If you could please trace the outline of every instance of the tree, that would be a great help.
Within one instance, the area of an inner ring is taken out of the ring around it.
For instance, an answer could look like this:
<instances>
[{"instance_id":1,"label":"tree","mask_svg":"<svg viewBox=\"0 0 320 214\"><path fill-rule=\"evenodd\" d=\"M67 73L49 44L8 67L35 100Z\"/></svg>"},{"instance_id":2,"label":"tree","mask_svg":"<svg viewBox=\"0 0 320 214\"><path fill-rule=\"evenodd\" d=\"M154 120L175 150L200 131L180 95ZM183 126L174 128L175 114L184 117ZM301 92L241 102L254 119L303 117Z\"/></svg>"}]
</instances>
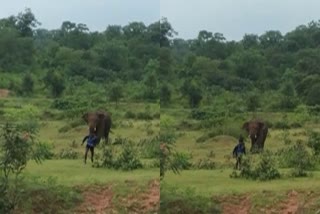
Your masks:
<instances>
[{"instance_id":1,"label":"tree","mask_svg":"<svg viewBox=\"0 0 320 214\"><path fill-rule=\"evenodd\" d=\"M160 99L161 105L165 106L167 105L171 102L171 98L172 94L171 90L167 84L162 84L161 88L160 89Z\"/></svg>"},{"instance_id":2,"label":"tree","mask_svg":"<svg viewBox=\"0 0 320 214\"><path fill-rule=\"evenodd\" d=\"M203 97L202 95L202 91L200 87L198 85L194 80L190 81L186 81L184 82L182 88L181 86L181 91L183 95L188 97L190 107L193 108L194 108L198 107Z\"/></svg>"},{"instance_id":3,"label":"tree","mask_svg":"<svg viewBox=\"0 0 320 214\"><path fill-rule=\"evenodd\" d=\"M159 94L158 91L158 78L157 74L159 71L160 65L158 60L153 60L151 59L145 67L144 71L145 75L143 82L145 86L144 97L148 99L153 99L151 100L157 99Z\"/></svg>"},{"instance_id":4,"label":"tree","mask_svg":"<svg viewBox=\"0 0 320 214\"><path fill-rule=\"evenodd\" d=\"M21 194L22 174L27 165L28 160L32 159L39 163L43 160L43 154L40 149L42 144L37 143L35 137L36 132L31 131L25 132L25 130L19 127L14 126L14 124L7 124L0 130L0 195L1 193L0 202L0 213L11 213L11 211L15 209L21 198Z\"/></svg>"},{"instance_id":5,"label":"tree","mask_svg":"<svg viewBox=\"0 0 320 214\"><path fill-rule=\"evenodd\" d=\"M116 106L118 106L118 102L123 96L123 91L122 84L118 82L115 83L111 85L109 94L110 100L116 102Z\"/></svg>"},{"instance_id":6,"label":"tree","mask_svg":"<svg viewBox=\"0 0 320 214\"><path fill-rule=\"evenodd\" d=\"M57 97L61 96L63 92L65 89L65 82L63 78L59 73L55 72L49 71L44 78L44 82L46 87L50 89L51 93L51 94L53 97Z\"/></svg>"},{"instance_id":7,"label":"tree","mask_svg":"<svg viewBox=\"0 0 320 214\"><path fill-rule=\"evenodd\" d=\"M25 95L29 95L33 93L34 91L34 81L30 73L27 73L24 77L22 82L21 89L21 93Z\"/></svg>"},{"instance_id":8,"label":"tree","mask_svg":"<svg viewBox=\"0 0 320 214\"><path fill-rule=\"evenodd\" d=\"M37 27L40 24L35 17L30 8L26 8L28 9L25 9L24 13L22 12L18 14L17 19L16 26L19 31L23 37L32 37L33 35L33 29Z\"/></svg>"}]
</instances>

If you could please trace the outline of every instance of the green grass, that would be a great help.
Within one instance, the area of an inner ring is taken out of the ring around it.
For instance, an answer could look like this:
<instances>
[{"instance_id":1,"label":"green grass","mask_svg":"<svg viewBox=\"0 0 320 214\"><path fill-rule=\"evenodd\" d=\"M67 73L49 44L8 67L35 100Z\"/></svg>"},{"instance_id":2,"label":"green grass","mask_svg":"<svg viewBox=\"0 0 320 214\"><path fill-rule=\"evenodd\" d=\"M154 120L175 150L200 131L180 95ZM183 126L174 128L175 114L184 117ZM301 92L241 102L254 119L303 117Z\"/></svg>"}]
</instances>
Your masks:
<instances>
[{"instance_id":1,"label":"green grass","mask_svg":"<svg viewBox=\"0 0 320 214\"><path fill-rule=\"evenodd\" d=\"M127 180L133 180L139 182L146 182L152 179L157 179L159 176L159 169L144 169L126 172L122 171L111 170L98 168L92 168L90 161L85 165L82 160L46 160L41 164L37 164L33 161L29 162L25 172L26 177L36 177L38 176L44 179L51 177L55 177L58 183L62 185L71 186L86 184L104 183L119 183L123 182Z\"/></svg>"},{"instance_id":2,"label":"green grass","mask_svg":"<svg viewBox=\"0 0 320 214\"><path fill-rule=\"evenodd\" d=\"M241 193L269 191L281 192L293 189L297 190L301 189L306 190L304 189L315 190L318 186L320 189L320 172L313 172L313 177L299 178L284 178L277 180L262 182L240 179L234 179L229 177L232 171L233 170L228 169L226 170L188 170L181 172L179 176L172 173L166 173L165 182L171 185L176 186L183 189L188 188L193 188L200 194L209 196L216 195L232 194L237 193L237 194Z\"/></svg>"}]
</instances>

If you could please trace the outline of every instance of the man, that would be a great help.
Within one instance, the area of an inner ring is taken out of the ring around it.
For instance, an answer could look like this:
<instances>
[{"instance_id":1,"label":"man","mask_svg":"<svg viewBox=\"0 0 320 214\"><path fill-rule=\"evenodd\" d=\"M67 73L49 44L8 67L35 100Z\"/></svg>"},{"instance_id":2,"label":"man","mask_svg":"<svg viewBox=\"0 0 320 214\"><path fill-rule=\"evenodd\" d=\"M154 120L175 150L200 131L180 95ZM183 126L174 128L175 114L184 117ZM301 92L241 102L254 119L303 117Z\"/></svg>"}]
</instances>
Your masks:
<instances>
[{"instance_id":1,"label":"man","mask_svg":"<svg viewBox=\"0 0 320 214\"><path fill-rule=\"evenodd\" d=\"M85 158L84 162L86 165L87 156L89 149L91 153L91 160L93 163L94 149L94 148L96 144L98 139L96 135L94 134L90 134L86 136L85 136L83 140L81 145L83 145L83 144L87 139L87 143L85 153Z\"/></svg>"},{"instance_id":2,"label":"man","mask_svg":"<svg viewBox=\"0 0 320 214\"><path fill-rule=\"evenodd\" d=\"M236 162L235 169L240 169L241 167L241 163L242 155L245 154L246 154L245 146L244 144L244 140L242 136L239 137L239 141L237 145L237 147L236 145L233 151L233 157L237 158L236 159Z\"/></svg>"}]
</instances>

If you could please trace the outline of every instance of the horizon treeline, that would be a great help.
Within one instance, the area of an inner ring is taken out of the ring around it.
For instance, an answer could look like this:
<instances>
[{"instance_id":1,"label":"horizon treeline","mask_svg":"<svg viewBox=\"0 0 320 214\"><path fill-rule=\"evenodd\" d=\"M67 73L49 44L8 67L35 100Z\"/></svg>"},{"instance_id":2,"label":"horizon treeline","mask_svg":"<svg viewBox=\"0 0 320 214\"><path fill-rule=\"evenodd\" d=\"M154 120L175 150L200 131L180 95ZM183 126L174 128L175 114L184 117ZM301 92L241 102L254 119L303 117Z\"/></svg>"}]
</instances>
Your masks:
<instances>
[{"instance_id":1,"label":"horizon treeline","mask_svg":"<svg viewBox=\"0 0 320 214\"><path fill-rule=\"evenodd\" d=\"M259 109L267 111L292 110L303 104L313 106L320 105L320 98L316 96L320 88L320 21L315 21L302 25L283 35L280 31L270 30L261 35L245 34L241 41L228 41L222 33L201 30L196 38L187 40L175 37L176 33L174 28L166 18L162 18L149 25L139 22L131 22L124 26L110 25L102 32L91 32L85 24L64 21L59 29L51 30L40 28L40 24L29 8L17 15L0 19L0 88L8 88L19 96L45 96L57 98L67 96L74 96L81 91L96 91L101 94L105 93L106 99L115 100L160 102L163 107L180 105L193 108L198 107L231 104L240 111L251 111Z\"/></svg>"}]
</instances>

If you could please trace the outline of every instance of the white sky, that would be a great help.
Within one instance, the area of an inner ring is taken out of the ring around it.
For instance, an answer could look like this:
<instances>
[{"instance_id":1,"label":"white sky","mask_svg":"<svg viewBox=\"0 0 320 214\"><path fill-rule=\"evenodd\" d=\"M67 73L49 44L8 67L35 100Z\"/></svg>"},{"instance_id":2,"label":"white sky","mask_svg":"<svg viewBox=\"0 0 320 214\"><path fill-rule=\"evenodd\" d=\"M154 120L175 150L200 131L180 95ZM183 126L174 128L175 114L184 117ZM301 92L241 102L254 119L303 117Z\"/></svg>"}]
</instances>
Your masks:
<instances>
[{"instance_id":1,"label":"white sky","mask_svg":"<svg viewBox=\"0 0 320 214\"><path fill-rule=\"evenodd\" d=\"M299 25L308 23L313 20L320 20L320 0L161 0L161 16L167 17L169 21L182 38L195 38L200 30L207 30L211 32L219 32L223 33L227 40L240 40L245 33L250 33L261 34L268 30L279 30L283 33L290 31Z\"/></svg>"},{"instance_id":2,"label":"white sky","mask_svg":"<svg viewBox=\"0 0 320 214\"><path fill-rule=\"evenodd\" d=\"M73 22L86 24L91 31L99 30L100 31L105 30L109 24L113 25L114 24L124 25L134 21L142 21L146 24L149 24L158 21L160 17L160 0L0 0L0 19L12 15L16 15L27 7L30 8L35 15L38 21L42 23L41 27L49 29L56 29L60 27L63 21L67 20Z\"/></svg>"},{"instance_id":3,"label":"white sky","mask_svg":"<svg viewBox=\"0 0 320 214\"><path fill-rule=\"evenodd\" d=\"M290 31L301 24L306 24L312 20L320 20L320 0L0 0L0 18L16 15L27 7L31 8L37 19L42 23L42 27L50 29L55 29L60 27L63 21L69 21L86 24L92 32L96 30L102 31L110 24L117 24L124 25L134 21L142 21L147 25L159 20L160 16L167 17L169 21L182 38L195 38L200 30L207 30L213 32L221 32L229 40L238 40L242 38L245 33L252 33L261 34L268 30L279 30L283 33Z\"/></svg>"}]
</instances>

